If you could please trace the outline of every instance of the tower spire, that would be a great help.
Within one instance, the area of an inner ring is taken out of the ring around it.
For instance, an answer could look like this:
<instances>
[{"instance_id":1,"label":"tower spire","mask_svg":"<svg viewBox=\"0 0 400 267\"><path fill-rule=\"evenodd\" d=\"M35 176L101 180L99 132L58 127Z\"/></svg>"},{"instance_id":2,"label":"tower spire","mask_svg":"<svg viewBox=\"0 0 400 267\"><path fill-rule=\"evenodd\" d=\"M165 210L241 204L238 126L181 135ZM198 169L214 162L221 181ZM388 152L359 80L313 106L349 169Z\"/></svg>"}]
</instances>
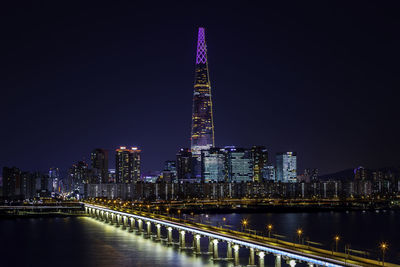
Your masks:
<instances>
[{"instance_id":1,"label":"tower spire","mask_svg":"<svg viewBox=\"0 0 400 267\"><path fill-rule=\"evenodd\" d=\"M198 31L197 51L196 58L196 64L206 64L207 62L207 51L205 39L205 29L202 27L200 27Z\"/></svg>"},{"instance_id":2,"label":"tower spire","mask_svg":"<svg viewBox=\"0 0 400 267\"><path fill-rule=\"evenodd\" d=\"M214 130L212 106L211 91L211 87L209 79L209 75L207 57L207 48L205 38L205 29L201 26L198 30L198 35L196 57L195 77L193 101L192 121L191 144L192 155L199 155L203 149L204 150L214 146Z\"/></svg>"}]
</instances>

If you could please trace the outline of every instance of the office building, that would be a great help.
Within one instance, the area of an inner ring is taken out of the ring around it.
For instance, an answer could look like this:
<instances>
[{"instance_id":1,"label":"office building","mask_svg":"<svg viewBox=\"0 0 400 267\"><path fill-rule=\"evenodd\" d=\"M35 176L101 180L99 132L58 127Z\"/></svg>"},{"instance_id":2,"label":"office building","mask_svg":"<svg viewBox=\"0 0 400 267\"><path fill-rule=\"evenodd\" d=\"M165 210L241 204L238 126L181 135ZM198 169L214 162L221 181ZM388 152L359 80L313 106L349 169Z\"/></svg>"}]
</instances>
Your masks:
<instances>
[{"instance_id":1,"label":"office building","mask_svg":"<svg viewBox=\"0 0 400 267\"><path fill-rule=\"evenodd\" d=\"M202 150L201 154L202 170L202 175L203 181L207 183L210 182L220 182L225 181L227 177L226 158L226 154L218 148L211 148L208 150Z\"/></svg>"},{"instance_id":2,"label":"office building","mask_svg":"<svg viewBox=\"0 0 400 267\"><path fill-rule=\"evenodd\" d=\"M282 182L297 182L297 156L295 152L285 152L283 153L277 153L276 158L276 175L277 181Z\"/></svg>"},{"instance_id":3,"label":"office building","mask_svg":"<svg viewBox=\"0 0 400 267\"><path fill-rule=\"evenodd\" d=\"M253 162L253 181L257 182L261 182L263 179L262 171L265 165L266 167L268 163L268 153L267 149L263 146L253 146L251 150Z\"/></svg>"},{"instance_id":4,"label":"office building","mask_svg":"<svg viewBox=\"0 0 400 267\"><path fill-rule=\"evenodd\" d=\"M107 183L109 179L108 176L108 151L104 149L96 148L98 149L94 149L91 153L91 165L92 183Z\"/></svg>"}]
</instances>

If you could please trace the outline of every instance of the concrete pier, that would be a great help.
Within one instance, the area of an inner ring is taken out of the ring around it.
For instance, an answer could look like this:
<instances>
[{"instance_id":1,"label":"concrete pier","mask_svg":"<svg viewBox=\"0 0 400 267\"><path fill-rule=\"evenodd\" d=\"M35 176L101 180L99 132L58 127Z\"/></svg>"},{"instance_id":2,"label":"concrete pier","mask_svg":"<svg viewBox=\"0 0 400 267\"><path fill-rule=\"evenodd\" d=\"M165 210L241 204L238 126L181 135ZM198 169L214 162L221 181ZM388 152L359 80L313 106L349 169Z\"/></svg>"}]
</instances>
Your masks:
<instances>
[{"instance_id":1,"label":"concrete pier","mask_svg":"<svg viewBox=\"0 0 400 267\"><path fill-rule=\"evenodd\" d=\"M233 246L234 252L234 266L239 266L239 245L235 245Z\"/></svg>"},{"instance_id":2,"label":"concrete pier","mask_svg":"<svg viewBox=\"0 0 400 267\"><path fill-rule=\"evenodd\" d=\"M218 259L218 241L219 240L215 239L213 241L213 257L214 261L216 259Z\"/></svg>"},{"instance_id":3,"label":"concrete pier","mask_svg":"<svg viewBox=\"0 0 400 267\"><path fill-rule=\"evenodd\" d=\"M281 255L275 255L275 267L281 267Z\"/></svg>"}]
</instances>

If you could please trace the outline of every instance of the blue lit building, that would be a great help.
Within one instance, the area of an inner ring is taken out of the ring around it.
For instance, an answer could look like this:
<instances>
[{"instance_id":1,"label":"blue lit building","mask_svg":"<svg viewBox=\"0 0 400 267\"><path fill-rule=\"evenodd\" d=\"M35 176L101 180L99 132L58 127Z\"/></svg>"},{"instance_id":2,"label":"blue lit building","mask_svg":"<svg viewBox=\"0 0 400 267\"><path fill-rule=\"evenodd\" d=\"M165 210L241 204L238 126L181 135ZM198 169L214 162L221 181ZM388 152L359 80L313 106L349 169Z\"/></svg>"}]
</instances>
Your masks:
<instances>
[{"instance_id":1,"label":"blue lit building","mask_svg":"<svg viewBox=\"0 0 400 267\"><path fill-rule=\"evenodd\" d=\"M218 182L225 181L227 173L226 162L226 157L225 152L217 148L212 148L208 150L202 150L201 154L202 170L202 175L203 181L207 183L210 182Z\"/></svg>"},{"instance_id":2,"label":"blue lit building","mask_svg":"<svg viewBox=\"0 0 400 267\"><path fill-rule=\"evenodd\" d=\"M272 165L268 165L264 166L261 172L262 176L264 181L275 181L276 179L276 170L274 166Z\"/></svg>"},{"instance_id":3,"label":"blue lit building","mask_svg":"<svg viewBox=\"0 0 400 267\"><path fill-rule=\"evenodd\" d=\"M224 151L226 155L227 179L230 182L253 182L253 162L251 150L241 148L237 148L233 146L228 146L230 147L226 147L221 151Z\"/></svg>"},{"instance_id":4,"label":"blue lit building","mask_svg":"<svg viewBox=\"0 0 400 267\"><path fill-rule=\"evenodd\" d=\"M297 156L295 152L285 152L283 153L277 153L276 156L276 181L283 182L296 182L297 180Z\"/></svg>"}]
</instances>

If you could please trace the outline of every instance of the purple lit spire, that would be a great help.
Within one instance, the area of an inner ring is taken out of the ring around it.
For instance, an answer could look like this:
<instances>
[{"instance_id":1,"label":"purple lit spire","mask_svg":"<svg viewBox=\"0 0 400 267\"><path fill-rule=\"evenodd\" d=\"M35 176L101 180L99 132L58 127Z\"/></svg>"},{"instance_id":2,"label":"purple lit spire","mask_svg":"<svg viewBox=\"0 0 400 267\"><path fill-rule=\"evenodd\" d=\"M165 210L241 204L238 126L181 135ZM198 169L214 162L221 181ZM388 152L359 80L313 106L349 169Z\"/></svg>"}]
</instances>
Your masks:
<instances>
[{"instance_id":1,"label":"purple lit spire","mask_svg":"<svg viewBox=\"0 0 400 267\"><path fill-rule=\"evenodd\" d=\"M196 60L196 64L206 64L207 62L207 58L206 51L207 53L205 38L205 29L202 27L200 27L198 33L197 51Z\"/></svg>"}]
</instances>

